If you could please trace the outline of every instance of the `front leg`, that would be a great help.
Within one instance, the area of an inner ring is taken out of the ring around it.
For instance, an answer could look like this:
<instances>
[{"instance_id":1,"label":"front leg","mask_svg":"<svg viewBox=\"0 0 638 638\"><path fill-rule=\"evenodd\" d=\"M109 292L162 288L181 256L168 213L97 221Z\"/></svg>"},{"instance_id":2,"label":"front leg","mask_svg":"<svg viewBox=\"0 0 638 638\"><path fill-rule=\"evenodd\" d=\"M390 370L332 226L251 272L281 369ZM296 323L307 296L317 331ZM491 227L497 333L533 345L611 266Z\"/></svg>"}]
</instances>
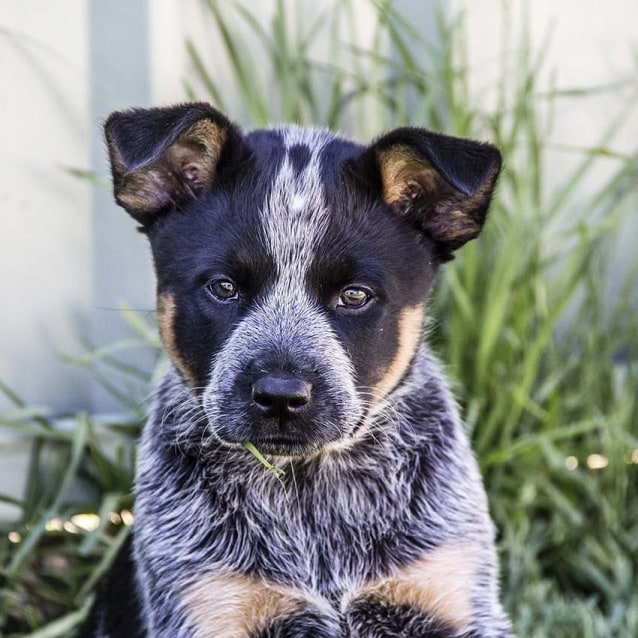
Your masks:
<instances>
[{"instance_id":1,"label":"front leg","mask_svg":"<svg viewBox=\"0 0 638 638\"><path fill-rule=\"evenodd\" d=\"M430 614L409 605L397 605L380 597L371 595L359 597L350 603L346 611L346 621L349 638L417 638L474 638L475 634L457 630L452 626Z\"/></svg>"},{"instance_id":2,"label":"front leg","mask_svg":"<svg viewBox=\"0 0 638 638\"><path fill-rule=\"evenodd\" d=\"M421 558L402 566L386 577L368 582L350 594L344 604L346 621L350 638L510 638L514 635L498 601L494 564L491 550L479 544L465 543L450 543L427 551Z\"/></svg>"},{"instance_id":3,"label":"front leg","mask_svg":"<svg viewBox=\"0 0 638 638\"><path fill-rule=\"evenodd\" d=\"M268 627L253 634L250 638L342 638L343 630L339 620L331 613L323 612L312 605L304 604L288 615L272 621Z\"/></svg>"},{"instance_id":4,"label":"front leg","mask_svg":"<svg viewBox=\"0 0 638 638\"><path fill-rule=\"evenodd\" d=\"M264 580L253 575L219 571L213 571L199 577L186 587L182 599L182 610L192 628L192 636L199 638L342 638L342 630L337 611L327 600L311 592Z\"/></svg>"}]
</instances>

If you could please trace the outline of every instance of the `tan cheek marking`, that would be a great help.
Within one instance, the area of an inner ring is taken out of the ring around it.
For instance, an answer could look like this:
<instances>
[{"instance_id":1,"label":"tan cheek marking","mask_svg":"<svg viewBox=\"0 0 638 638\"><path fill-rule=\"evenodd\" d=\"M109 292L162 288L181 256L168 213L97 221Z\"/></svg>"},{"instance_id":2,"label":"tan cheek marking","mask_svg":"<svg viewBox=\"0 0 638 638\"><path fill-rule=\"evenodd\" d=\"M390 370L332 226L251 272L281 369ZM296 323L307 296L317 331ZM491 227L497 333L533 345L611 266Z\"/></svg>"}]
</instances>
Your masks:
<instances>
[{"instance_id":1,"label":"tan cheek marking","mask_svg":"<svg viewBox=\"0 0 638 638\"><path fill-rule=\"evenodd\" d=\"M246 638L275 620L287 616L299 609L304 603L303 598L297 593L284 587L268 586L255 578L236 574L211 573L186 588L182 599L190 618L194 622L196 638Z\"/></svg>"},{"instance_id":2,"label":"tan cheek marking","mask_svg":"<svg viewBox=\"0 0 638 638\"><path fill-rule=\"evenodd\" d=\"M423 320L423 304L406 308L402 312L398 322L398 347L394 358L384 375L374 388L374 401L381 401L399 382L406 370L421 340Z\"/></svg>"},{"instance_id":3,"label":"tan cheek marking","mask_svg":"<svg viewBox=\"0 0 638 638\"><path fill-rule=\"evenodd\" d=\"M174 325L176 306L173 296L167 293L159 293L157 300L157 321L160 334L164 347L169 356L183 375L188 383L193 387L195 386L195 379L192 373L189 369L183 356L177 347L174 329Z\"/></svg>"},{"instance_id":4,"label":"tan cheek marking","mask_svg":"<svg viewBox=\"0 0 638 638\"><path fill-rule=\"evenodd\" d=\"M461 546L456 544L442 546L431 551L425 557L402 568L396 575L368 585L356 592L356 597L361 596L379 598L396 606L407 605L432 615L456 629L466 628L472 618L472 600L475 581L481 555L480 548L474 545Z\"/></svg>"}]
</instances>

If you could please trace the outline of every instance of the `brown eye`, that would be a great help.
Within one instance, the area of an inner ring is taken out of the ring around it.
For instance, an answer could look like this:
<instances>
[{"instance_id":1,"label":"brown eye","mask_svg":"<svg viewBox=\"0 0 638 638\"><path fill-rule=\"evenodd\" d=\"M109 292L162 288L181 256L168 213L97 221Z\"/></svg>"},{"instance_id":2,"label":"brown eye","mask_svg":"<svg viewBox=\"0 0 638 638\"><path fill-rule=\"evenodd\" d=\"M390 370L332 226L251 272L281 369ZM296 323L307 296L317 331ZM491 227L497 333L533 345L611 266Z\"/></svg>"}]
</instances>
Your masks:
<instances>
[{"instance_id":1,"label":"brown eye","mask_svg":"<svg viewBox=\"0 0 638 638\"><path fill-rule=\"evenodd\" d=\"M371 298L371 294L364 289L357 287L350 287L343 290L340 295L337 306L351 308L360 308L366 305Z\"/></svg>"},{"instance_id":2,"label":"brown eye","mask_svg":"<svg viewBox=\"0 0 638 638\"><path fill-rule=\"evenodd\" d=\"M223 301L233 300L238 298L238 292L236 286L231 281L220 279L211 283L207 286L207 290L216 298Z\"/></svg>"}]
</instances>

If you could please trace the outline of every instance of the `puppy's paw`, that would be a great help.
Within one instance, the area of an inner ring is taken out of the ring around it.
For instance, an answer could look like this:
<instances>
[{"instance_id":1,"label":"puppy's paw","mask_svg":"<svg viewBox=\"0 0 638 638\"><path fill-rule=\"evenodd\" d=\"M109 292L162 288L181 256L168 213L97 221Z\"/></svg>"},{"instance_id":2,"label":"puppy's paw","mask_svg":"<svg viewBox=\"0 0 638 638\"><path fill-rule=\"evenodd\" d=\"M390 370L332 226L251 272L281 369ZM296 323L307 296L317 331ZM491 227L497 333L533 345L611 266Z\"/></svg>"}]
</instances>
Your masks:
<instances>
[{"instance_id":1,"label":"puppy's paw","mask_svg":"<svg viewBox=\"0 0 638 638\"><path fill-rule=\"evenodd\" d=\"M396 606L382 599L370 596L356 598L348 606L345 613L345 622L348 628L348 638L473 638L471 633L460 632L449 625L433 616L414 609L408 605Z\"/></svg>"},{"instance_id":2,"label":"puppy's paw","mask_svg":"<svg viewBox=\"0 0 638 638\"><path fill-rule=\"evenodd\" d=\"M268 627L257 634L254 638L342 638L344 635L341 624L337 618L321 612L312 608L307 608L274 622Z\"/></svg>"}]
</instances>

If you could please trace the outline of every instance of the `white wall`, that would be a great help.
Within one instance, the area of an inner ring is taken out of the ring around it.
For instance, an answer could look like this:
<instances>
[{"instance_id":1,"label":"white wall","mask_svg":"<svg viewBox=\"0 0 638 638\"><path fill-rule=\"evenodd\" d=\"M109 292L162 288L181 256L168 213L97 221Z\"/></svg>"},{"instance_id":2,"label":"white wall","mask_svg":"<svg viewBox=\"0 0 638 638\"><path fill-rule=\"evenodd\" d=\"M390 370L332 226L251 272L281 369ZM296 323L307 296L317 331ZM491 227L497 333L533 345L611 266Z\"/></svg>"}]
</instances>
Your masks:
<instances>
[{"instance_id":1,"label":"white wall","mask_svg":"<svg viewBox=\"0 0 638 638\"><path fill-rule=\"evenodd\" d=\"M87 6L83 0L61 2L4 0L0 5L0 255L0 379L10 384L31 402L69 408L66 397L78 397L83 408L89 382L87 375L63 364L56 354L76 348L76 333L87 330L93 299L90 268L91 226L91 189L89 184L65 173L64 167L88 167L90 155L89 139L91 130L87 48ZM0 396L0 407L7 403Z\"/></svg>"},{"instance_id":2,"label":"white wall","mask_svg":"<svg viewBox=\"0 0 638 638\"><path fill-rule=\"evenodd\" d=\"M47 406L56 412L68 410L113 411L119 405L99 387L87 371L63 361L62 355L75 355L83 353L82 339L102 346L128 334L117 311L124 301L143 309L153 309L153 284L146 242L134 232L135 225L114 206L107 181L107 169L100 125L110 110L131 104L150 104L147 1L143 0L106 2L83 0L4 0L0 5L0 218L0 326L0 378L29 403ZM70 174L67 168L97 171L103 179L102 186ZM0 394L0 410L11 403Z\"/></svg>"},{"instance_id":3,"label":"white wall","mask_svg":"<svg viewBox=\"0 0 638 638\"><path fill-rule=\"evenodd\" d=\"M547 88L567 89L603 87L622 82L627 83L624 92L598 92L588 97L578 96L561 98L556 101L554 132L551 139L556 146L596 147L603 141L617 151L627 153L635 149L638 136L638 111L635 100L638 95L638 82L636 52L638 48L638 3L633 0L543 0L513 0L507 4L490 0L453 0L453 11L467 5L468 40L467 45L473 67L482 69L475 77L474 96L489 102L495 94L480 90L486 86L497 87L500 81L498 60L502 52L504 24L508 32L506 50L515 61L515 48L523 43L516 37L527 27L534 50L544 50L546 55L538 85ZM611 139L601 140L605 127L618 115L620 103L619 96L626 98L634 95L634 105L626 114L625 126ZM506 16L502 10L505 5L510 6L510 15ZM563 160L569 155L563 150Z\"/></svg>"}]
</instances>

